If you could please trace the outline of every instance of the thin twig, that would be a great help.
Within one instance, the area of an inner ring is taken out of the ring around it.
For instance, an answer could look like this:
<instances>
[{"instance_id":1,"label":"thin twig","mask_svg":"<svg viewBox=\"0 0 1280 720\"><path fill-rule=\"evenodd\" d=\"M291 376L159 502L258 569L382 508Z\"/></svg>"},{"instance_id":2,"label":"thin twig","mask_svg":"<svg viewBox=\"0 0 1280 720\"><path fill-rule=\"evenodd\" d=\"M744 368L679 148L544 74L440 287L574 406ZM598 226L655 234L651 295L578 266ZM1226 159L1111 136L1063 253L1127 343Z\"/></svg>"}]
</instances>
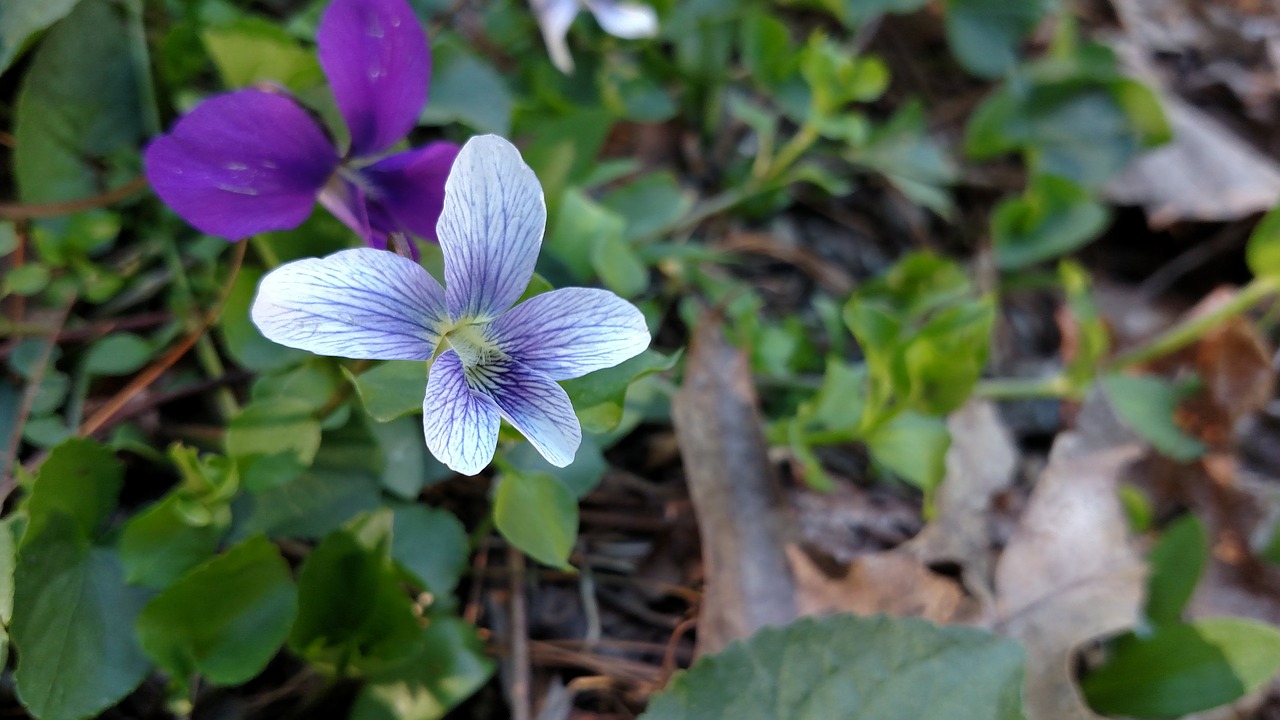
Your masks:
<instances>
[{"instance_id":1,"label":"thin twig","mask_svg":"<svg viewBox=\"0 0 1280 720\"><path fill-rule=\"evenodd\" d=\"M0 204L0 219L11 220L37 219L55 217L108 206L127 199L139 193L147 187L147 179L141 176L125 184L95 196L75 200L38 204L24 204L18 203Z\"/></svg>"},{"instance_id":2,"label":"thin twig","mask_svg":"<svg viewBox=\"0 0 1280 720\"><path fill-rule=\"evenodd\" d=\"M530 700L531 672L528 630L528 622L525 599L525 561L523 553L514 547L508 547L508 560L512 571L510 580L511 596L511 699L513 720L531 720L531 704Z\"/></svg>"},{"instance_id":3,"label":"thin twig","mask_svg":"<svg viewBox=\"0 0 1280 720\"><path fill-rule=\"evenodd\" d=\"M214 306L206 314L197 328L186 336L162 357L140 373L81 426L78 432L82 436L89 436L96 432L135 396L151 384L176 363L186 352L190 350L218 317L227 299L244 258L247 244L243 242L237 244L229 275Z\"/></svg>"},{"instance_id":4,"label":"thin twig","mask_svg":"<svg viewBox=\"0 0 1280 720\"><path fill-rule=\"evenodd\" d=\"M687 632L697 626L697 620L696 616L687 619L680 623L673 631L667 644L663 662L657 685L658 689L664 688L677 668L677 657L679 642Z\"/></svg>"}]
</instances>

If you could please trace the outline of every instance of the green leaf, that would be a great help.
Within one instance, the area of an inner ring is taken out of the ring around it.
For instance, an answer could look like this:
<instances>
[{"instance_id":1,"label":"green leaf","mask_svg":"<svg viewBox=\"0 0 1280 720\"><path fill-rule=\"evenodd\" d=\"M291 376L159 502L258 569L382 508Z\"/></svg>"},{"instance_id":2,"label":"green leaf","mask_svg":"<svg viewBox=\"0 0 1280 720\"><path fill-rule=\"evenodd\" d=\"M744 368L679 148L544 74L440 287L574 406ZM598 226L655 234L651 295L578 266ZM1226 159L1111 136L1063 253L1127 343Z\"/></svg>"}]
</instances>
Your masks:
<instances>
[{"instance_id":1,"label":"green leaf","mask_svg":"<svg viewBox=\"0 0 1280 720\"><path fill-rule=\"evenodd\" d=\"M494 663L489 658L473 626L453 617L433 617L423 631L418 653L392 668L371 678L361 690L351 711L350 720L434 720L444 717L449 710L473 694L487 682L494 670Z\"/></svg>"},{"instance_id":2,"label":"green leaf","mask_svg":"<svg viewBox=\"0 0 1280 720\"><path fill-rule=\"evenodd\" d=\"M226 451L229 456L237 458L292 451L303 464L311 463L319 449L321 438L321 426L310 403L293 398L284 397L262 400L256 400L245 406L228 424L225 439Z\"/></svg>"},{"instance_id":3,"label":"green leaf","mask_svg":"<svg viewBox=\"0 0 1280 720\"><path fill-rule=\"evenodd\" d=\"M565 467L557 467L548 462L530 443L521 443L504 453L506 460L519 470L527 473L540 472L552 475L564 484L580 499L596 488L608 468L608 464L603 455L599 436L589 433L585 433L572 463Z\"/></svg>"},{"instance_id":4,"label":"green leaf","mask_svg":"<svg viewBox=\"0 0 1280 720\"><path fill-rule=\"evenodd\" d=\"M387 423L370 422L367 429L376 441L383 463L381 484L384 489L396 496L408 500L415 499L426 484L439 481L452 476L453 472L429 454L423 440L423 428L421 420L415 417L402 417Z\"/></svg>"},{"instance_id":5,"label":"green leaf","mask_svg":"<svg viewBox=\"0 0 1280 720\"><path fill-rule=\"evenodd\" d=\"M146 130L141 109L145 92L138 83L147 70L136 65L135 41L139 36L116 4L105 0L81 0L67 17L49 31L34 56L18 96L14 124L13 169L22 201L34 203L66 201L93 196L106 189L105 181L122 162L136 167L137 147ZM52 3L56 15L60 3Z\"/></svg>"},{"instance_id":6,"label":"green leaf","mask_svg":"<svg viewBox=\"0 0 1280 720\"><path fill-rule=\"evenodd\" d=\"M791 42L791 36L786 24L768 12L757 11L746 15L740 26L740 41L742 62L757 85L763 88L771 88L785 80L794 73L797 67L796 54Z\"/></svg>"},{"instance_id":7,"label":"green leaf","mask_svg":"<svg viewBox=\"0 0 1280 720\"><path fill-rule=\"evenodd\" d=\"M859 425L865 408L865 392L867 374L865 366L849 364L836 357L827 358L823 380L807 418L817 422L827 429L849 429Z\"/></svg>"},{"instance_id":8,"label":"green leaf","mask_svg":"<svg viewBox=\"0 0 1280 720\"><path fill-rule=\"evenodd\" d=\"M386 422L411 413L421 413L426 390L428 365L420 361L401 361L393 360L384 362L358 375L354 375L344 367L343 371L354 384L367 412L377 421Z\"/></svg>"},{"instance_id":9,"label":"green leaf","mask_svg":"<svg viewBox=\"0 0 1280 720\"><path fill-rule=\"evenodd\" d=\"M13 619L11 631L13 643L21 656L15 675L19 699L32 715L43 720L76 720L97 715L137 687L150 671L150 662L138 647L133 630L134 621L146 600L144 590L126 587L118 557L108 549L91 547L78 521L59 512L47 518L39 528L31 527L18 555Z\"/></svg>"},{"instance_id":10,"label":"green leaf","mask_svg":"<svg viewBox=\"0 0 1280 720\"><path fill-rule=\"evenodd\" d=\"M275 373L261 375L254 383L251 389L251 400L256 401L268 401L281 398L290 398L303 402L314 412L323 409L346 381L333 359L313 357L300 365Z\"/></svg>"},{"instance_id":11,"label":"green leaf","mask_svg":"<svg viewBox=\"0 0 1280 720\"><path fill-rule=\"evenodd\" d=\"M232 540L241 540L261 532L272 538L317 538L325 535L356 515L377 508L381 502L378 447L362 424L354 421L344 428L324 434L320 449L311 465L300 476L284 484L253 495L244 494L237 499L235 515L237 523L232 532Z\"/></svg>"},{"instance_id":12,"label":"green leaf","mask_svg":"<svg viewBox=\"0 0 1280 720\"><path fill-rule=\"evenodd\" d=\"M277 82L294 91L306 90L323 83L324 77L314 54L276 24L251 16L242 16L226 26L204 29L201 37L225 86L230 89L242 88L264 81Z\"/></svg>"},{"instance_id":13,"label":"green leaf","mask_svg":"<svg viewBox=\"0 0 1280 720\"><path fill-rule=\"evenodd\" d=\"M604 207L622 216L626 224L623 238L629 242L657 236L677 223L692 207L693 199L680 185L675 176L667 172L659 172L646 175L610 191L602 198L601 203Z\"/></svg>"},{"instance_id":14,"label":"green leaf","mask_svg":"<svg viewBox=\"0 0 1280 720\"><path fill-rule=\"evenodd\" d=\"M744 641L733 642L720 653L702 657L691 669L676 674L663 692L654 695L642 720L831 720L837 717L862 720L901 720L905 718L946 718L950 720L1022 720L1023 653L1018 643L972 628L937 626L923 620L845 615L802 620L784 627L763 629Z\"/></svg>"},{"instance_id":15,"label":"green leaf","mask_svg":"<svg viewBox=\"0 0 1280 720\"><path fill-rule=\"evenodd\" d=\"M904 411L866 436L865 441L872 458L909 482L927 492L932 491L941 483L945 473L945 456L952 440L944 418L923 415L910 411Z\"/></svg>"},{"instance_id":16,"label":"green leaf","mask_svg":"<svg viewBox=\"0 0 1280 720\"><path fill-rule=\"evenodd\" d=\"M30 490L25 507L30 519L27 531L28 538L38 534L45 523L55 516L61 516L75 524L78 534L91 538L106 521L114 510L122 484L123 466L111 450L89 439L70 439L55 447L40 468Z\"/></svg>"},{"instance_id":17,"label":"green leaf","mask_svg":"<svg viewBox=\"0 0 1280 720\"><path fill-rule=\"evenodd\" d=\"M1111 374L1101 378L1102 387L1115 411L1123 422L1150 443L1156 450L1173 459L1185 462L1201 456L1206 448L1200 441L1184 432L1175 422L1175 414L1182 393L1170 383L1153 376L1135 376L1120 374Z\"/></svg>"},{"instance_id":18,"label":"green leaf","mask_svg":"<svg viewBox=\"0 0 1280 720\"><path fill-rule=\"evenodd\" d=\"M946 7L946 28L949 44L957 60L968 70L978 76L990 78L998 77L1013 68L1018 62L1018 49L1024 39L1039 22L1046 9L1045 0L1020 0L1014 3L1003 0L948 0Z\"/></svg>"},{"instance_id":19,"label":"green leaf","mask_svg":"<svg viewBox=\"0 0 1280 720\"><path fill-rule=\"evenodd\" d=\"M414 577L418 584L441 600L448 598L467 568L470 549L468 536L462 523L449 511L412 504L403 504L394 506L391 556L398 564Z\"/></svg>"},{"instance_id":20,"label":"green leaf","mask_svg":"<svg viewBox=\"0 0 1280 720\"><path fill-rule=\"evenodd\" d=\"M38 294L47 287L51 277L51 272L47 265L37 262L33 262L9 269L4 275L3 290L4 295L12 294L27 297Z\"/></svg>"},{"instance_id":21,"label":"green leaf","mask_svg":"<svg viewBox=\"0 0 1280 720\"><path fill-rule=\"evenodd\" d=\"M21 516L11 515L0 523L0 664L7 665L10 645L9 629L11 624L14 607L16 588L15 584L17 543L15 520Z\"/></svg>"},{"instance_id":22,"label":"green leaf","mask_svg":"<svg viewBox=\"0 0 1280 720\"><path fill-rule=\"evenodd\" d=\"M505 538L532 558L547 565L560 568L569 568L568 559L576 539L578 528L578 509L576 497L565 485L553 476L545 473L504 473L498 485L493 510L495 525Z\"/></svg>"},{"instance_id":23,"label":"green leaf","mask_svg":"<svg viewBox=\"0 0 1280 720\"><path fill-rule=\"evenodd\" d=\"M1090 705L1098 712L1142 718L1174 718L1232 702L1262 686L1280 670L1280 631L1270 625L1245 619L1221 617L1160 626L1148 637L1125 636L1113 643L1107 663L1082 681L1081 687Z\"/></svg>"},{"instance_id":24,"label":"green leaf","mask_svg":"<svg viewBox=\"0 0 1280 720\"><path fill-rule=\"evenodd\" d=\"M431 46L433 63L428 101L419 119L423 125L448 125L456 122L466 125L480 133L491 133L505 136L509 134L513 102L505 79L494 67L480 56L469 52L462 43L452 36L446 35L444 39L434 39Z\"/></svg>"},{"instance_id":25,"label":"green leaf","mask_svg":"<svg viewBox=\"0 0 1280 720\"><path fill-rule=\"evenodd\" d=\"M150 344L134 333L118 332L107 336L93 343L87 352L83 361L85 371L97 375L125 375L135 372L145 365L151 356L152 348Z\"/></svg>"},{"instance_id":26,"label":"green leaf","mask_svg":"<svg viewBox=\"0 0 1280 720\"><path fill-rule=\"evenodd\" d=\"M1280 205L1267 213L1255 227L1250 236L1247 247L1246 256L1249 267L1254 275L1280 281Z\"/></svg>"},{"instance_id":27,"label":"green leaf","mask_svg":"<svg viewBox=\"0 0 1280 720\"><path fill-rule=\"evenodd\" d=\"M650 281L649 270L639 258L632 247L621 236L621 226L617 226L618 232L607 232L597 236L591 255L592 266L606 287L624 298L632 298L646 291Z\"/></svg>"},{"instance_id":28,"label":"green leaf","mask_svg":"<svg viewBox=\"0 0 1280 720\"><path fill-rule=\"evenodd\" d=\"M1208 539L1203 525L1194 515L1186 515L1168 526L1161 534L1158 542L1149 553L1148 561L1151 571L1148 580L1148 594L1146 606L1147 617L1157 624L1178 622L1184 609L1194 591L1208 556Z\"/></svg>"},{"instance_id":29,"label":"green leaf","mask_svg":"<svg viewBox=\"0 0 1280 720\"><path fill-rule=\"evenodd\" d=\"M183 499L172 493L159 502L131 518L124 527L119 544L119 551L128 582L154 589L166 588L192 568L214 555L227 528L224 524L210 523L194 526L180 508Z\"/></svg>"},{"instance_id":30,"label":"green leaf","mask_svg":"<svg viewBox=\"0 0 1280 720\"><path fill-rule=\"evenodd\" d=\"M1071 252L1096 238L1106 227L1110 219L1108 207L1071 181L1048 175L1036 175L1022 196L1002 200L993 211L991 224L997 264L1002 270L1015 270Z\"/></svg>"},{"instance_id":31,"label":"green leaf","mask_svg":"<svg viewBox=\"0 0 1280 720\"><path fill-rule=\"evenodd\" d=\"M668 356L651 349L612 368L602 369L562 383L582 421L584 429L590 432L607 432L617 425L621 418L627 389L634 381L651 374L671 369L677 364L682 353L677 351Z\"/></svg>"},{"instance_id":32,"label":"green leaf","mask_svg":"<svg viewBox=\"0 0 1280 720\"><path fill-rule=\"evenodd\" d=\"M390 557L392 514L384 510L327 536L307 557L298 573L299 607L298 616L288 640L291 649L308 660L325 666L340 675L353 669L364 673L377 672L419 651L420 629L412 602L400 583L399 574Z\"/></svg>"},{"instance_id":33,"label":"green leaf","mask_svg":"<svg viewBox=\"0 0 1280 720\"><path fill-rule=\"evenodd\" d=\"M79 0L40 0L38 1L5 3L0 9L0 74L4 73L17 58L34 36L70 13Z\"/></svg>"},{"instance_id":34,"label":"green leaf","mask_svg":"<svg viewBox=\"0 0 1280 720\"><path fill-rule=\"evenodd\" d=\"M234 685L248 681L262 671L284 642L297 611L298 599L288 564L274 545L259 536L232 548L191 571L148 603L136 621L141 648L176 682L183 683L196 672L218 685Z\"/></svg>"},{"instance_id":35,"label":"green leaf","mask_svg":"<svg viewBox=\"0 0 1280 720\"><path fill-rule=\"evenodd\" d=\"M602 242L621 242L626 224L624 217L589 198L579 190L571 189L565 192L550 235L544 247L570 270L577 281L587 282L593 279L600 270L597 247Z\"/></svg>"},{"instance_id":36,"label":"green leaf","mask_svg":"<svg viewBox=\"0 0 1280 720\"><path fill-rule=\"evenodd\" d=\"M244 369L255 371L272 371L296 364L310 356L306 352L276 344L264 337L250 319L249 310L264 271L254 267L244 267L236 276L217 322L227 353Z\"/></svg>"},{"instance_id":37,"label":"green leaf","mask_svg":"<svg viewBox=\"0 0 1280 720\"><path fill-rule=\"evenodd\" d=\"M959 172L954 161L941 144L928 134L923 106L916 101L905 104L887 123L873 131L867 139L865 148L853 148L850 157L856 162L878 171L909 199L930 209L944 218L951 216L953 204L945 187L957 181Z\"/></svg>"}]
</instances>

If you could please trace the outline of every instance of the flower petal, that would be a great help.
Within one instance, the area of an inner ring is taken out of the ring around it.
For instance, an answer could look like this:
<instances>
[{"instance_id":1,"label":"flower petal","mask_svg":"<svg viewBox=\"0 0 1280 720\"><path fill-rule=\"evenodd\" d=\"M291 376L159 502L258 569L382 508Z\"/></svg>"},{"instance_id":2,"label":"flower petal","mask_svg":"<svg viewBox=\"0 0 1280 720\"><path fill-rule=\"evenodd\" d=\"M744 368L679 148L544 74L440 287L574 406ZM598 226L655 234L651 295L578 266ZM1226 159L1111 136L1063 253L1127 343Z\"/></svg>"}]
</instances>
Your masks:
<instances>
[{"instance_id":1,"label":"flower petal","mask_svg":"<svg viewBox=\"0 0 1280 720\"><path fill-rule=\"evenodd\" d=\"M454 163L446 184L444 206L438 226L438 237L443 252L448 308L453 318L483 321L496 317L509 308L525 290L532 276L546 222L546 209L541 187L534 173L522 160L518 150L508 141L493 135L474 137L463 147Z\"/></svg>"},{"instance_id":2,"label":"flower petal","mask_svg":"<svg viewBox=\"0 0 1280 720\"><path fill-rule=\"evenodd\" d=\"M439 340L438 329L445 320L443 291L438 282L413 261L385 251L361 248L341 251L322 258L310 258L287 263L267 274L261 281L250 313L253 321L266 337L280 344L320 354L357 359L429 360Z\"/></svg>"},{"instance_id":3,"label":"flower petal","mask_svg":"<svg viewBox=\"0 0 1280 720\"><path fill-rule=\"evenodd\" d=\"M455 351L449 350L440 355L431 367L423 408L424 433L427 446L434 456L454 471L468 475L475 475L484 469L492 459L495 452L499 427L499 413L492 399L481 393L473 392L469 386L459 357Z\"/></svg>"},{"instance_id":4,"label":"flower petal","mask_svg":"<svg viewBox=\"0 0 1280 720\"><path fill-rule=\"evenodd\" d=\"M566 74L571 74L574 69L574 64L567 46L566 38L570 27L579 10L578 0L529 0L539 26L550 57L556 68Z\"/></svg>"},{"instance_id":5,"label":"flower petal","mask_svg":"<svg viewBox=\"0 0 1280 720\"><path fill-rule=\"evenodd\" d=\"M564 288L537 295L522 303L493 322L489 327L489 334L503 352L527 367L543 372L555 380L571 379L599 369L611 367L642 352L650 344L650 335L643 315L635 306L609 291L585 288Z\"/></svg>"},{"instance_id":6,"label":"flower petal","mask_svg":"<svg viewBox=\"0 0 1280 720\"><path fill-rule=\"evenodd\" d=\"M581 426L566 392L546 374L509 359L480 366L466 368L467 378L473 390L484 392L495 402L502 417L523 434L546 460L557 467L565 467L571 463L581 442Z\"/></svg>"},{"instance_id":7,"label":"flower petal","mask_svg":"<svg viewBox=\"0 0 1280 720\"><path fill-rule=\"evenodd\" d=\"M647 38L657 36L659 29L657 15L652 7L639 3L622 0L582 0L605 32L618 38L629 39Z\"/></svg>"},{"instance_id":8,"label":"flower petal","mask_svg":"<svg viewBox=\"0 0 1280 720\"><path fill-rule=\"evenodd\" d=\"M156 138L145 151L146 176L163 201L200 231L234 240L262 232L296 227L309 216L317 195L339 161L329 139L301 107L285 96L257 90L243 90L208 99L176 123L169 134Z\"/></svg>"},{"instance_id":9,"label":"flower petal","mask_svg":"<svg viewBox=\"0 0 1280 720\"><path fill-rule=\"evenodd\" d=\"M414 126L426 101L431 64L426 35L411 8L404 0L333 0L323 15L317 34L320 61L351 134L351 156L365 156L382 152L406 136Z\"/></svg>"},{"instance_id":10,"label":"flower petal","mask_svg":"<svg viewBox=\"0 0 1280 720\"><path fill-rule=\"evenodd\" d=\"M369 216L367 200L364 190L347 180L334 175L326 185L318 197L319 201L329 212L355 232L370 246L379 249L386 249L386 239L383 235L380 243L373 230Z\"/></svg>"},{"instance_id":11,"label":"flower petal","mask_svg":"<svg viewBox=\"0 0 1280 720\"><path fill-rule=\"evenodd\" d=\"M460 147L450 142L435 142L418 149L392 155L359 171L369 184L371 204L375 205L387 219L377 222L380 213L372 212L370 219L375 221L375 227L382 232L405 231L430 240L436 240L436 230L444 201L445 183ZM388 223L388 227L376 227Z\"/></svg>"}]
</instances>

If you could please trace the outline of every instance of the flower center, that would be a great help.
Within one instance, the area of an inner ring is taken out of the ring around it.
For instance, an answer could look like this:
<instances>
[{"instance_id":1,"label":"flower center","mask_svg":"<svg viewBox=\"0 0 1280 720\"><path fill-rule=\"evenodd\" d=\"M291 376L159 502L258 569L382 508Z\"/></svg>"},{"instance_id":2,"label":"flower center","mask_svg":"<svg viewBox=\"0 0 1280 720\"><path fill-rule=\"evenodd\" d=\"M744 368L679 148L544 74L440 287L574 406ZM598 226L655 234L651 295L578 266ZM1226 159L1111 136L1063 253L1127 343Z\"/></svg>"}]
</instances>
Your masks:
<instances>
[{"instance_id":1,"label":"flower center","mask_svg":"<svg viewBox=\"0 0 1280 720\"><path fill-rule=\"evenodd\" d=\"M474 367L486 365L504 356L495 343L485 335L480 325L468 323L455 326L445 334L444 338L459 356L465 367Z\"/></svg>"}]
</instances>

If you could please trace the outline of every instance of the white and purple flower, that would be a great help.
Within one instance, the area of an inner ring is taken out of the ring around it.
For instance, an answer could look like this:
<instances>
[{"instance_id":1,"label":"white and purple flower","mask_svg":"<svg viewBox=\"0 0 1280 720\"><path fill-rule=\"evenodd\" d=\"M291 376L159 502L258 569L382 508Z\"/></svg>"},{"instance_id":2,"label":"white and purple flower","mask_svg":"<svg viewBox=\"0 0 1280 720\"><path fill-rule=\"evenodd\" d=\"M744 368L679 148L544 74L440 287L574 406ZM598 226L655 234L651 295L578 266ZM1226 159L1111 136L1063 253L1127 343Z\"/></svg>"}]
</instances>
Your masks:
<instances>
[{"instance_id":1,"label":"white and purple flower","mask_svg":"<svg viewBox=\"0 0 1280 720\"><path fill-rule=\"evenodd\" d=\"M532 277L546 222L545 200L536 176L509 142L495 136L480 136L464 145L448 177L438 231L444 262L445 287L414 261L389 252L364 248L284 264L263 278L250 314L266 338L287 346L344 358L432 361L423 408L426 445L435 456L458 473L477 474L490 463L496 448L500 417L519 430L550 463L562 467L571 463L581 440L581 427L566 393L556 382L615 365L644 351L651 339L640 310L612 293L602 289L565 288L539 294L513 307Z\"/></svg>"},{"instance_id":2,"label":"white and purple flower","mask_svg":"<svg viewBox=\"0 0 1280 720\"><path fill-rule=\"evenodd\" d=\"M146 174L157 194L184 219L203 232L235 241L261 232L294 228L307 218L317 200L374 247L386 247L388 233L401 232L433 239L443 200L443 184L459 148L445 141L376 159L409 134L426 102L431 63L426 35L406 0L334 0L324 13L317 35L320 61L350 134L350 146L343 155L303 107L284 94L258 89L244 89L211 98L198 106L146 149Z\"/></svg>"},{"instance_id":3,"label":"white and purple flower","mask_svg":"<svg viewBox=\"0 0 1280 720\"><path fill-rule=\"evenodd\" d=\"M637 39L655 37L659 29L657 16L653 8L641 3L624 0L529 0L552 62L558 69L567 74L573 72L574 63L566 42L569 29L581 9L585 7L596 19L603 30L611 35L625 39Z\"/></svg>"}]
</instances>

